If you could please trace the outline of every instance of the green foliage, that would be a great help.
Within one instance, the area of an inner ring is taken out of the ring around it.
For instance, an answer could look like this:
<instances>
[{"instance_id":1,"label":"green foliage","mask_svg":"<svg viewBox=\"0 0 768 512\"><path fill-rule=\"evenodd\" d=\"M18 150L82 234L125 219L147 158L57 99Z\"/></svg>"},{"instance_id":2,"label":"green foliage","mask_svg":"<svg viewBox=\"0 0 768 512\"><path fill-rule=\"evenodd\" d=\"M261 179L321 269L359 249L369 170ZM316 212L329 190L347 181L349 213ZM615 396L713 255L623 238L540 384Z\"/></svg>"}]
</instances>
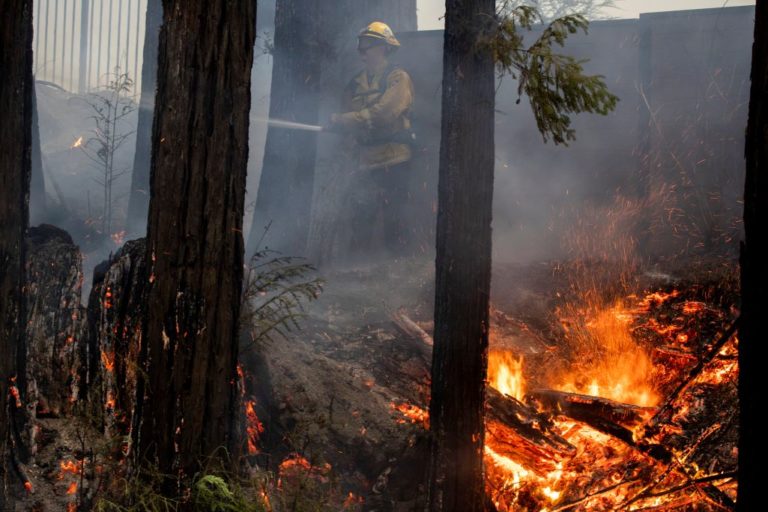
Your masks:
<instances>
[{"instance_id":1,"label":"green foliage","mask_svg":"<svg viewBox=\"0 0 768 512\"><path fill-rule=\"evenodd\" d=\"M276 335L284 337L290 332L300 326L298 322L304 315L306 302L316 299L322 291L324 284L322 279L309 277L315 270L313 266L297 258L285 257L271 257L273 253L266 251L259 251L253 257L245 278L244 302L242 323L251 329L251 339L256 343L266 343L272 341Z\"/></svg>"},{"instance_id":2,"label":"green foliage","mask_svg":"<svg viewBox=\"0 0 768 512\"><path fill-rule=\"evenodd\" d=\"M583 64L587 61L556 53L553 49L562 48L570 35L580 32L588 33L588 21L584 16L577 14L563 16L549 23L538 38L529 46L525 45L523 30L531 31L535 24L542 21L542 17L534 6L515 6L506 0L498 8L495 23L487 36L480 40L480 47L492 51L500 76L508 74L518 80L518 104L523 94L528 97L539 130L545 141L551 138L557 144L564 144L575 139L575 133L571 126L571 114L586 112L606 115L615 108L618 98L607 90L603 76L585 74Z\"/></svg>"}]
</instances>

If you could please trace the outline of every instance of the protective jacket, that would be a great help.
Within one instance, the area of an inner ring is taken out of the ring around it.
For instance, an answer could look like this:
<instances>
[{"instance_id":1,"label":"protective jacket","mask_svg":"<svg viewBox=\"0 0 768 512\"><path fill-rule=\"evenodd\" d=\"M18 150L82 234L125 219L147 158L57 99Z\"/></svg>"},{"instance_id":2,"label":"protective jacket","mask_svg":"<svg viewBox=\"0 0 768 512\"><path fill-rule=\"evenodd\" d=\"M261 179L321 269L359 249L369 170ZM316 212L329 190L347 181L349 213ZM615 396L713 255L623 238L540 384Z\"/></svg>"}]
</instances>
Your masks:
<instances>
[{"instance_id":1,"label":"protective jacket","mask_svg":"<svg viewBox=\"0 0 768 512\"><path fill-rule=\"evenodd\" d=\"M344 113L339 115L337 123L341 129L353 135L356 141L360 169L374 169L396 165L411 160L412 130L409 114L414 98L413 84L409 75L404 70L389 64L371 75L365 69L352 79L345 89L343 100Z\"/></svg>"}]
</instances>

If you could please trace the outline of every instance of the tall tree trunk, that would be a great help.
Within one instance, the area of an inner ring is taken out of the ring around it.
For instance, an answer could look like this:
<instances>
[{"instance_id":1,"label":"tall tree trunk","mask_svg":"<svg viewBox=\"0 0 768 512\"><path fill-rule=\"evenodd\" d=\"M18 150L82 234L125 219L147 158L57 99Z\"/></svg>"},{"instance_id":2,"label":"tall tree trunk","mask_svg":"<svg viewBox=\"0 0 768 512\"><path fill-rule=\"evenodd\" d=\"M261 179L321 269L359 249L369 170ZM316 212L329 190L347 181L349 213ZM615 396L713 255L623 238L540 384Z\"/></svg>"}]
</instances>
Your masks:
<instances>
[{"instance_id":1,"label":"tall tree trunk","mask_svg":"<svg viewBox=\"0 0 768 512\"><path fill-rule=\"evenodd\" d=\"M22 292L25 260L24 234L28 224L28 209L31 163L32 96L34 84L32 73L32 0L0 0L0 111L0 144L2 148L0 162L0 510L13 509L12 496L13 474L9 471L13 448L19 431L14 421L22 415L16 399L11 392L10 385L24 393L25 355Z\"/></svg>"},{"instance_id":2,"label":"tall tree trunk","mask_svg":"<svg viewBox=\"0 0 768 512\"><path fill-rule=\"evenodd\" d=\"M148 0L147 6L144 45L143 50L141 90L136 137L136 142L126 228L129 234L133 236L143 236L146 230L149 199L149 191L152 125L157 76L158 42L163 17L162 0Z\"/></svg>"},{"instance_id":3,"label":"tall tree trunk","mask_svg":"<svg viewBox=\"0 0 768 512\"><path fill-rule=\"evenodd\" d=\"M484 434L483 410L487 364L489 303L491 268L491 227L494 163L494 63L490 51L479 49L476 44L485 24L494 17L494 0L447 0L444 42L442 124L439 172L436 261L435 330L430 411L431 443L429 486L429 511L478 511L484 509L483 458Z\"/></svg>"},{"instance_id":4,"label":"tall tree trunk","mask_svg":"<svg viewBox=\"0 0 768 512\"><path fill-rule=\"evenodd\" d=\"M335 69L334 62L343 47L354 46L354 39L359 30L372 21L379 20L389 23L395 31L416 30L416 0L395 0L384 2L377 0L347 0L343 2L329 2L321 0L278 0L276 8L274 49L274 63L271 88L270 117L312 124L319 124L318 115L322 74ZM262 171L246 254L250 257L257 248L268 247L290 255L305 255L309 230L318 137L317 133L270 128L267 137Z\"/></svg>"},{"instance_id":5,"label":"tall tree trunk","mask_svg":"<svg viewBox=\"0 0 768 512\"><path fill-rule=\"evenodd\" d=\"M164 23L160 33L156 109L152 141L151 187L147 245L147 261L150 285L144 329L146 348L144 363L147 376L137 454L156 464L161 472L184 478L193 476L206 456L237 456L238 440L232 435L237 401L238 322L243 274L243 249L242 224L244 203L250 100L250 82L255 32L256 3L252 0L163 0ZM173 482L167 482L166 491L178 491Z\"/></svg>"},{"instance_id":6,"label":"tall tree trunk","mask_svg":"<svg viewBox=\"0 0 768 512\"><path fill-rule=\"evenodd\" d=\"M270 128L267 134L263 164L253 221L246 254L250 256L257 250L267 247L292 256L304 255L308 233L318 133ZM318 92L321 69L328 47L322 27L321 8L322 0L277 0L275 17L274 58L270 104L270 117L317 125L319 102Z\"/></svg>"},{"instance_id":7,"label":"tall tree trunk","mask_svg":"<svg viewBox=\"0 0 768 512\"><path fill-rule=\"evenodd\" d=\"M744 218L745 238L741 248L741 283L742 303L739 331L739 396L741 425L739 440L739 485L737 509L743 511L760 509L761 461L757 454L761 452L761 405L765 401L761 391L763 384L761 377L764 360L761 356L761 348L765 343L764 328L762 316L768 301L768 251L764 244L765 230L768 226L767 190L768 162L768 4L758 1L756 7L748 125L746 137L746 175L744 201Z\"/></svg>"}]
</instances>

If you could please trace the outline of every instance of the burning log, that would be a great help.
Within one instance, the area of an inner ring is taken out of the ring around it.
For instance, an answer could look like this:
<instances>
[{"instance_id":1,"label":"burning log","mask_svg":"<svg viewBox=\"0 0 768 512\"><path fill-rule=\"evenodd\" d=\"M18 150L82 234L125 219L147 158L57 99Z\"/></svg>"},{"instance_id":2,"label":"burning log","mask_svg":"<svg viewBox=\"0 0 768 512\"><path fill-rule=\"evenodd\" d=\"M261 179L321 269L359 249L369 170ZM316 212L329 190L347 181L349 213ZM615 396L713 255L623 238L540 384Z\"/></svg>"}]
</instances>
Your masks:
<instances>
[{"instance_id":1,"label":"burning log","mask_svg":"<svg viewBox=\"0 0 768 512\"><path fill-rule=\"evenodd\" d=\"M600 397L553 390L535 390L530 392L529 396L540 403L545 409L558 412L573 419L587 424L600 431L613 436L633 446L635 445L631 429L646 421L655 412L655 408L626 404Z\"/></svg>"},{"instance_id":2,"label":"burning log","mask_svg":"<svg viewBox=\"0 0 768 512\"><path fill-rule=\"evenodd\" d=\"M551 471L555 468L555 463L575 451L575 447L551 429L552 425L548 418L531 407L510 396L501 393L489 386L486 390L486 412L488 441L493 446L493 450L499 454L512 459L541 474Z\"/></svg>"}]
</instances>

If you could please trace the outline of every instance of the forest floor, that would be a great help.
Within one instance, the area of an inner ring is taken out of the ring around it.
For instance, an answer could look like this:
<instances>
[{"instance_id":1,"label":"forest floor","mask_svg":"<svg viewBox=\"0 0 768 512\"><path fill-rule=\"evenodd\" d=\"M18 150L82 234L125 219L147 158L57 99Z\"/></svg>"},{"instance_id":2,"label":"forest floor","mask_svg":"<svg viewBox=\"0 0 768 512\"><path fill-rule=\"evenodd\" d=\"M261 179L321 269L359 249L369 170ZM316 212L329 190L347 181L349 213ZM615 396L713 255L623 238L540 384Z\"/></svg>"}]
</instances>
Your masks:
<instances>
[{"instance_id":1,"label":"forest floor","mask_svg":"<svg viewBox=\"0 0 768 512\"><path fill-rule=\"evenodd\" d=\"M320 298L312 304L300 330L287 339L272 343L264 351L268 377L272 393L270 406L261 405L259 415L267 430L265 437L273 467L296 451L308 459L314 468L329 464L340 486L339 493L363 497L365 510L409 511L418 509L425 495L424 487L427 455L426 425L429 391L430 349L425 350L420 341L403 333L393 321L394 313L404 314L428 333L432 333L433 295L433 261L406 261L325 274L326 286ZM553 289L551 264L512 266L501 268L499 301L505 308L524 307L531 319L544 314ZM521 323L512 322L502 327L504 342L528 351L542 348L541 341Z\"/></svg>"}]
</instances>

